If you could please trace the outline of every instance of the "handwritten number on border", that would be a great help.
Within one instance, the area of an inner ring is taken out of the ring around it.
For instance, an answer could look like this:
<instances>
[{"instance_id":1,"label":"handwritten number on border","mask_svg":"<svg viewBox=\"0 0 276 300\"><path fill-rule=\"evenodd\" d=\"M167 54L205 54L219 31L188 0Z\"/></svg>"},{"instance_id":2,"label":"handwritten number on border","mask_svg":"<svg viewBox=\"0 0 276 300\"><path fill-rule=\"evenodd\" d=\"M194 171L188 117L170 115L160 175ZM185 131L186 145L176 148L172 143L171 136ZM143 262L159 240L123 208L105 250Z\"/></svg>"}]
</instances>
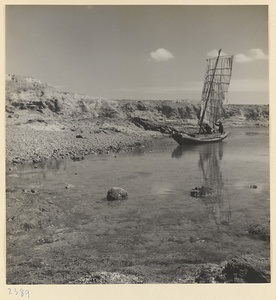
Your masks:
<instances>
[{"instance_id":1,"label":"handwritten number on border","mask_svg":"<svg viewBox=\"0 0 276 300\"><path fill-rule=\"evenodd\" d=\"M29 290L22 290L24 289L20 288L19 292L18 292L16 288L13 288L13 293L11 288L8 288L9 292L9 294L13 295L17 295L15 296L19 295L19 293L20 291L20 296L22 297L26 296L26 297L30 298L30 295Z\"/></svg>"}]
</instances>

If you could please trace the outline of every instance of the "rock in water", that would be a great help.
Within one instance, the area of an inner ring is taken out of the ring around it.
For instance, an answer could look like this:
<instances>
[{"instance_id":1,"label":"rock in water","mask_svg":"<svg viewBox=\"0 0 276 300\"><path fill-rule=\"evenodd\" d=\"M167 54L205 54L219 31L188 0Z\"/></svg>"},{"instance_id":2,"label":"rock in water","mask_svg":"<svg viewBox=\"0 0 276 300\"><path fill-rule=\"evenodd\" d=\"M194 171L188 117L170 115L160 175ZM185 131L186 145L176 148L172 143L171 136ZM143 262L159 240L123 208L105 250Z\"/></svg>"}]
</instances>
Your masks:
<instances>
[{"instance_id":1,"label":"rock in water","mask_svg":"<svg viewBox=\"0 0 276 300\"><path fill-rule=\"evenodd\" d=\"M248 187L255 189L257 189L257 185L251 185Z\"/></svg>"},{"instance_id":2,"label":"rock in water","mask_svg":"<svg viewBox=\"0 0 276 300\"><path fill-rule=\"evenodd\" d=\"M200 187L196 187L192 189L191 193L190 193L192 197L200 198L210 196L213 194L213 190L210 187L204 186Z\"/></svg>"},{"instance_id":3,"label":"rock in water","mask_svg":"<svg viewBox=\"0 0 276 300\"><path fill-rule=\"evenodd\" d=\"M73 156L72 159L74 161L79 161L84 160L84 156Z\"/></svg>"},{"instance_id":4,"label":"rock in water","mask_svg":"<svg viewBox=\"0 0 276 300\"><path fill-rule=\"evenodd\" d=\"M69 189L75 187L71 184L67 183L66 182L65 189Z\"/></svg>"},{"instance_id":5,"label":"rock in water","mask_svg":"<svg viewBox=\"0 0 276 300\"><path fill-rule=\"evenodd\" d=\"M126 199L128 196L128 192L122 188L118 187L112 187L107 193L107 200L111 201L115 200Z\"/></svg>"}]
</instances>

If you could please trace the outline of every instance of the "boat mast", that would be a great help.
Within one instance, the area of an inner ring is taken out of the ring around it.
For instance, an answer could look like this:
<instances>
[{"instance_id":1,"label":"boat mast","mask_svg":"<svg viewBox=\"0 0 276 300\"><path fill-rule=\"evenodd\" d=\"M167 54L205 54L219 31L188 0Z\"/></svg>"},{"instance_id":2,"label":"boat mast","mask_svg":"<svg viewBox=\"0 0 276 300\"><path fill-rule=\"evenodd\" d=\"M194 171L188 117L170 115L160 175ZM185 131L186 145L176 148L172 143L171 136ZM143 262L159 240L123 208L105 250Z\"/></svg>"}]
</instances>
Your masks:
<instances>
[{"instance_id":1,"label":"boat mast","mask_svg":"<svg viewBox=\"0 0 276 300\"><path fill-rule=\"evenodd\" d=\"M202 124L204 119L205 113L209 99L213 83L214 79L217 66L221 50L221 48L218 52L218 56L216 62L210 85L207 97L204 108L200 121L199 126L199 133L201 132Z\"/></svg>"}]
</instances>

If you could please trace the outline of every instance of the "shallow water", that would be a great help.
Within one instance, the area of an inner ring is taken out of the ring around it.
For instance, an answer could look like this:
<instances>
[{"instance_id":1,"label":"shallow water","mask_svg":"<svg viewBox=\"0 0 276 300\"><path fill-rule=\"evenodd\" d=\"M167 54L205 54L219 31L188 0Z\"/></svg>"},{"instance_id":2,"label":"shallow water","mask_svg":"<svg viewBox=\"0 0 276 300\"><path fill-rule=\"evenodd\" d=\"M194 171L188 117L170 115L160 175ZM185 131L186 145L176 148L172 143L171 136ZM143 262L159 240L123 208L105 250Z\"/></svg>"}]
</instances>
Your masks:
<instances>
[{"instance_id":1,"label":"shallow water","mask_svg":"<svg viewBox=\"0 0 276 300\"><path fill-rule=\"evenodd\" d=\"M112 268L121 267L127 261L127 265L142 265L158 269L162 273L163 266L185 263L221 262L237 255L252 254L262 257L269 257L269 242L251 237L247 231L250 224L261 224L269 221L269 134L267 129L233 129L226 140L220 143L192 146L178 146L171 138L153 146L151 152L141 148L133 153L101 156L90 156L79 162L67 161L52 161L38 167L22 166L7 173L7 187L38 190L42 197L53 200L62 211L60 226L53 229L54 245L39 246L40 256L45 250L45 255L55 247L55 251L66 251L69 255L73 253L81 257L92 257L116 261ZM123 187L130 194L127 200L108 202L106 196L108 189L115 186ZM195 198L190 195L192 189L204 185L212 188L214 195L204 198ZM73 186L65 190L67 182ZM257 188L249 187L256 184Z\"/></svg>"}]
</instances>

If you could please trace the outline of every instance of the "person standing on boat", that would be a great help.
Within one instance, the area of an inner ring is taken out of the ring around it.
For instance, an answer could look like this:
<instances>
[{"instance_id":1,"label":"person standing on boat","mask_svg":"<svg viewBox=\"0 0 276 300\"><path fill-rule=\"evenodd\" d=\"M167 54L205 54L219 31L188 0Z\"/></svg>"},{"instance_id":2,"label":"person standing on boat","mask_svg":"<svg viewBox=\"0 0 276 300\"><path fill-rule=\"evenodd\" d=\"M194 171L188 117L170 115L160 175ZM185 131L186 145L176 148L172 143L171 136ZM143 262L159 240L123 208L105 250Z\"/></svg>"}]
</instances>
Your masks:
<instances>
[{"instance_id":1,"label":"person standing on boat","mask_svg":"<svg viewBox=\"0 0 276 300\"><path fill-rule=\"evenodd\" d=\"M223 134L224 133L224 129L221 121L219 121L216 123L214 124L219 127L218 130L220 134Z\"/></svg>"},{"instance_id":2,"label":"person standing on boat","mask_svg":"<svg viewBox=\"0 0 276 300\"><path fill-rule=\"evenodd\" d=\"M204 125L204 129L207 134L212 134L212 129L207 123Z\"/></svg>"}]
</instances>

